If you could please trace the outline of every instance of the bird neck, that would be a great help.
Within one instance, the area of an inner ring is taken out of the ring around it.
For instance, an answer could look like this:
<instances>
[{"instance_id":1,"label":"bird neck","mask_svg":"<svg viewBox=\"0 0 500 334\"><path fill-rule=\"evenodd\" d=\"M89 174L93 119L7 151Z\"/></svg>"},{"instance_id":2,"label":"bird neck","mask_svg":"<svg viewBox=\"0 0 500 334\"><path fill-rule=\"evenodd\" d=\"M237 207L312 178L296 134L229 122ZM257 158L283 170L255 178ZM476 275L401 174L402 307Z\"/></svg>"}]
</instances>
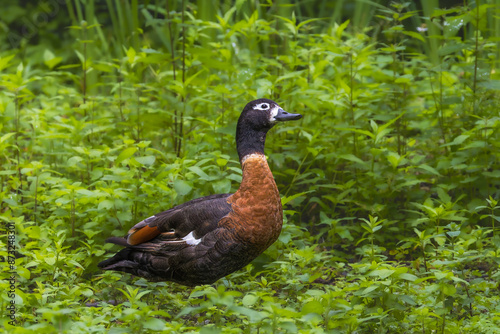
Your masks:
<instances>
[{"instance_id":1,"label":"bird neck","mask_svg":"<svg viewBox=\"0 0 500 334\"><path fill-rule=\"evenodd\" d=\"M257 154L264 155L264 149L267 131L270 129L265 129L257 130L253 129L251 125L247 124L240 119L238 122L236 136L236 144L240 162L243 164L243 158L251 154Z\"/></svg>"},{"instance_id":2,"label":"bird neck","mask_svg":"<svg viewBox=\"0 0 500 334\"><path fill-rule=\"evenodd\" d=\"M238 191L236 197L243 196L248 196L253 197L253 194L277 193L277 188L272 174L264 154L264 150L266 135L269 129L265 127L258 127L257 129L243 117L240 117L237 124L236 139L237 149L242 169L242 181ZM266 196L259 196L264 198Z\"/></svg>"}]
</instances>

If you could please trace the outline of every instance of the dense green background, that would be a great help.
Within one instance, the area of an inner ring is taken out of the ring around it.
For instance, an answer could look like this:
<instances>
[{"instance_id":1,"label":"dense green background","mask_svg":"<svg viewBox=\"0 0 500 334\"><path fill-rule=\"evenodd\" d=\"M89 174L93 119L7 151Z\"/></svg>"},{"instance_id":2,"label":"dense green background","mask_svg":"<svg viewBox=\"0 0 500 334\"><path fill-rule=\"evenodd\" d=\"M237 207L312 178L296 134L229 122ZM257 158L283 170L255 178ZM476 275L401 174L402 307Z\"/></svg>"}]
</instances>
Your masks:
<instances>
[{"instance_id":1,"label":"dense green background","mask_svg":"<svg viewBox=\"0 0 500 334\"><path fill-rule=\"evenodd\" d=\"M497 333L500 324L499 257L500 138L499 87L500 1L422 2L354 1L281 1L49 0L40 2L5 0L0 15L0 184L2 232L0 256L7 260L7 222L16 223L17 326L8 325L8 265L2 260L1 330L10 333L120 333L125 332L210 333ZM120 273L102 272L95 265L118 248L103 241L110 235L122 235L140 219L196 197L236 190L242 176L234 144L235 121L246 102L259 97L273 98L288 111L304 114L302 121L277 125L269 134L265 150L283 199L286 219L280 239L252 264L210 286L186 288L173 283L152 283Z\"/></svg>"}]
</instances>

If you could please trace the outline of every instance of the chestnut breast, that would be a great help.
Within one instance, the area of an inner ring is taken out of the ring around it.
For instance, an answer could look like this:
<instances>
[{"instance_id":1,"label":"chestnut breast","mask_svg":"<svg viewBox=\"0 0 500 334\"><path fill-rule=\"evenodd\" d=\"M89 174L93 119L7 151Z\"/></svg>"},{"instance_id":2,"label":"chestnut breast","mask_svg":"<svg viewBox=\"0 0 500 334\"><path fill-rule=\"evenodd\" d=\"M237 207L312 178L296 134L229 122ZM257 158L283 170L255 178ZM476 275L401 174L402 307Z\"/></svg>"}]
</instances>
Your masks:
<instances>
[{"instance_id":1,"label":"chestnut breast","mask_svg":"<svg viewBox=\"0 0 500 334\"><path fill-rule=\"evenodd\" d=\"M242 182L237 192L228 198L228 201L231 205L232 209L227 218L218 223L227 229L234 232L233 237L240 242L250 244L257 249L263 251L273 243L278 237L282 228L283 214L279 193L271 171L263 154L254 153L245 157L242 162Z\"/></svg>"}]
</instances>

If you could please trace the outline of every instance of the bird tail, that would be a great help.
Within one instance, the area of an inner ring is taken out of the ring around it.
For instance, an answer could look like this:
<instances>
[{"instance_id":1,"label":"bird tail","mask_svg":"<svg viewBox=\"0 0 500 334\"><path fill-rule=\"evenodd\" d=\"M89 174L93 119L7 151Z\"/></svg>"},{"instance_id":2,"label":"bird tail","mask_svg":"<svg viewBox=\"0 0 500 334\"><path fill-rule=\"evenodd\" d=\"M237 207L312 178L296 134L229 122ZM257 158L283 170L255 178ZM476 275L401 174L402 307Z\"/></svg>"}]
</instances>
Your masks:
<instances>
[{"instance_id":1,"label":"bird tail","mask_svg":"<svg viewBox=\"0 0 500 334\"><path fill-rule=\"evenodd\" d=\"M143 247L139 247L135 246L131 247L127 243L125 238L110 237L105 241L111 243L126 247L119 251L114 256L99 263L97 267L107 270L119 271L128 273L145 278L151 281L165 280L149 272L153 271L150 267L153 262L159 262L157 261L152 261L153 254L147 251L147 245L143 245ZM162 262L162 269L168 270L168 259L164 258Z\"/></svg>"}]
</instances>

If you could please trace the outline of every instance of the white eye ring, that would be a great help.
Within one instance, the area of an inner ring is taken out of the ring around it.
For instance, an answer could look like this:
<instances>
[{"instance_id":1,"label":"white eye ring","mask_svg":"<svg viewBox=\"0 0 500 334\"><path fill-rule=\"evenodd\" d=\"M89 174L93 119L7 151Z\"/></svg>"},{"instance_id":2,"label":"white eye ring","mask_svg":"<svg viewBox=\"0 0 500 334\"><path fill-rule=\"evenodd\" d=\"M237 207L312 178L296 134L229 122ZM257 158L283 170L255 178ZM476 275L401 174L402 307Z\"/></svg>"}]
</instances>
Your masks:
<instances>
[{"instance_id":1,"label":"white eye ring","mask_svg":"<svg viewBox=\"0 0 500 334\"><path fill-rule=\"evenodd\" d=\"M267 103L262 103L260 104L255 106L254 109L259 110L268 110L270 107L271 106Z\"/></svg>"}]
</instances>

